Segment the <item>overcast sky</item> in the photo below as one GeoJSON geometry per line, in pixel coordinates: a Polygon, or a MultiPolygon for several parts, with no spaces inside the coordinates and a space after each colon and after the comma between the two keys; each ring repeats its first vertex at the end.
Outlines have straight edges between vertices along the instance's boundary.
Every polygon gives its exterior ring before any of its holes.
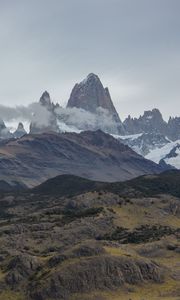
{"type": "Polygon", "coordinates": [[[65,105],[69,97],[71,90],[75,83],[81,81],[87,74],[92,72],[98,74],[104,85],[109,87],[113,101],[122,119],[129,114],[136,117],[145,110],[158,107],[166,118],[170,115],[180,115],[180,0],[175,0],[0,0],[0,104],[15,106],[21,104],[26,105],[33,101],[38,101],[42,92],[48,89],[53,100],[65,105]]]}

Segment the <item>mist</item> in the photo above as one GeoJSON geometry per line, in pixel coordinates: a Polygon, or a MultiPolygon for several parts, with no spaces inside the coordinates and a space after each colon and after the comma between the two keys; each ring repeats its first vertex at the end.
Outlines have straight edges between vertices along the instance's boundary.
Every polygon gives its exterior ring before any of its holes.
{"type": "Polygon", "coordinates": [[[102,108],[101,107],[97,108],[96,113],[92,113],[80,108],[64,108],[60,107],[55,110],[56,115],[58,116],[58,120],[61,122],[60,125],[60,130],[63,130],[63,124],[65,124],[71,128],[73,131],[73,127],[75,131],[79,130],[97,130],[97,127],[98,128],[106,132],[116,132],[117,130],[117,124],[107,110],[102,108]]]}
{"type": "Polygon", "coordinates": [[[11,127],[11,123],[14,124],[14,123],[23,122],[30,124],[31,122],[36,124],[41,128],[49,125],[51,117],[51,112],[50,112],[44,107],[41,104],[37,103],[33,103],[27,106],[22,106],[10,107],[2,105],[0,105],[0,119],[4,121],[7,127],[11,127]]]}

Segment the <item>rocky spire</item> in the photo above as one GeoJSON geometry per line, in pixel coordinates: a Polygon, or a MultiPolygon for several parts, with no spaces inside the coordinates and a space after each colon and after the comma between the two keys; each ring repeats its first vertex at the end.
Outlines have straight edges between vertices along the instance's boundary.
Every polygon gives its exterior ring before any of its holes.
{"type": "Polygon", "coordinates": [[[48,109],[51,108],[52,104],[51,100],[50,95],[46,90],[45,93],[44,91],[39,101],[41,105],[42,105],[48,108],[48,109]]]}
{"type": "Polygon", "coordinates": [[[19,138],[28,133],[26,131],[24,128],[23,122],[22,124],[21,121],[18,125],[17,129],[16,130],[13,134],[15,138],[19,138]]]}
{"type": "Polygon", "coordinates": [[[106,110],[107,110],[119,127],[119,131],[123,131],[122,123],[116,110],[113,104],[108,88],[104,88],[98,76],[92,73],[90,73],[83,81],[78,84],[75,85],[71,93],[67,106],[69,108],[75,107],[77,108],[81,108],[92,113],[96,113],[98,108],[100,107],[106,110]]]}
{"type": "Polygon", "coordinates": [[[127,133],[129,134],[146,133],[157,133],[166,135],[167,133],[167,124],[163,119],[161,112],[158,109],[154,108],[154,109],[146,111],[144,111],[144,114],[137,119],[138,118],[131,118],[129,115],[125,120],[123,124],[127,133]]]}

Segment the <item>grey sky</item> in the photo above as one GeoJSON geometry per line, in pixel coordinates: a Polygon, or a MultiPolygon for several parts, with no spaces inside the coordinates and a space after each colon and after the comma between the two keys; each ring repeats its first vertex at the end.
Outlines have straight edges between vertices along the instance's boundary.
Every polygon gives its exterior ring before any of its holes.
{"type": "Polygon", "coordinates": [[[28,104],[33,101],[37,101],[44,90],[49,90],[53,100],[65,105],[74,84],[82,80],[89,73],[93,72],[99,75],[104,85],[109,87],[115,105],[122,119],[129,114],[137,116],[145,110],[158,106],[166,118],[170,115],[180,115],[180,0],[30,0],[0,0],[0,104],[11,105],[28,104]]]}

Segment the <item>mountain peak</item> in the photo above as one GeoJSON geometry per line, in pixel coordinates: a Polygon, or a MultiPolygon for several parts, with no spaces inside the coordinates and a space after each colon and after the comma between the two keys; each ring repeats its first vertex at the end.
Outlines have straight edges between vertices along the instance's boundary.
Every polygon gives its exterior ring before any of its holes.
{"type": "Polygon", "coordinates": [[[150,116],[162,119],[162,115],[160,111],[158,110],[160,109],[155,108],[154,109],[146,111],[144,111],[144,113],[143,117],[147,117],[150,116]]]}
{"type": "Polygon", "coordinates": [[[85,79],[78,84],[78,83],[75,85],[71,93],[70,97],[68,101],[67,107],[71,108],[75,107],[77,108],[81,108],[89,112],[96,114],[99,107],[103,108],[104,110],[108,111],[109,115],[112,116],[112,120],[117,124],[118,130],[122,132],[122,124],[120,120],[119,116],[113,104],[108,88],[104,88],[104,87],[100,80],[98,76],[93,73],[90,73],[85,79]]]}
{"type": "Polygon", "coordinates": [[[93,113],[96,113],[96,108],[101,107],[108,110],[114,110],[114,106],[112,109],[113,104],[111,99],[107,94],[98,76],[93,73],[90,73],[87,77],[78,84],[78,83],[75,85],[68,101],[67,107],[75,107],[84,109],[93,113]]]}
{"type": "Polygon", "coordinates": [[[19,138],[28,133],[26,131],[24,128],[24,126],[22,122],[19,122],[18,126],[16,130],[13,135],[14,135],[15,138],[19,138]]]}
{"type": "Polygon", "coordinates": [[[86,78],[81,81],[81,82],[76,84],[75,86],[78,87],[78,86],[82,88],[84,87],[85,89],[92,88],[95,86],[96,87],[100,87],[98,88],[104,89],[104,88],[99,77],[97,77],[99,76],[93,73],[89,73],[91,74],[88,74],[86,78]]]}
{"type": "Polygon", "coordinates": [[[17,129],[20,130],[24,130],[24,126],[22,122],[19,122],[17,129]]]}
{"type": "Polygon", "coordinates": [[[0,117],[0,130],[7,128],[6,127],[4,122],[0,117]]]}
{"type": "Polygon", "coordinates": [[[95,79],[98,80],[96,79],[100,80],[98,76],[99,75],[97,75],[93,73],[89,73],[87,77],[87,79],[90,79],[88,80],[93,79],[95,79]]]}
{"type": "Polygon", "coordinates": [[[41,105],[49,107],[50,105],[51,107],[51,101],[50,94],[46,91],[44,91],[39,101],[41,105]]]}

